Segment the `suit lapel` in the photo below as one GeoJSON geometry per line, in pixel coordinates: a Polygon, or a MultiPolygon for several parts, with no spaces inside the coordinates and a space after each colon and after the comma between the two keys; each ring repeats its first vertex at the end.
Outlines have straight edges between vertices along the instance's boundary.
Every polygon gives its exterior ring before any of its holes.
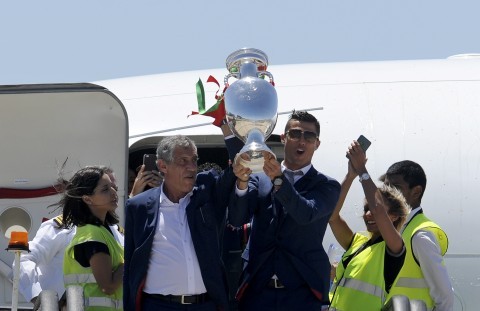
{"type": "Polygon", "coordinates": [[[199,186],[195,186],[193,189],[189,204],[187,205],[186,210],[187,220],[190,226],[192,225],[193,218],[194,212],[195,207],[198,206],[198,203],[197,203],[199,195],[198,197],[199,186]]]}
{"type": "MultiPolygon", "coordinates": [[[[307,188],[311,183],[314,177],[317,176],[317,172],[315,168],[312,166],[308,172],[297,181],[294,185],[295,190],[300,193],[305,190],[307,189],[307,188]]],[[[277,207],[277,211],[279,212],[278,219],[278,226],[280,227],[283,223],[288,213],[287,213],[285,208],[281,205],[281,203],[276,200],[275,199],[275,204],[277,207]]]]}
{"type": "Polygon", "coordinates": [[[159,215],[159,211],[160,203],[158,199],[160,196],[161,191],[160,186],[153,191],[151,196],[147,198],[146,205],[147,228],[147,230],[151,230],[150,231],[146,240],[146,241],[150,241],[150,237],[155,234],[157,228],[159,215]]]}
{"type": "Polygon", "coordinates": [[[318,173],[314,167],[312,166],[305,175],[301,178],[295,183],[294,188],[299,192],[300,192],[306,189],[311,184],[312,180],[317,174],[318,173]]]}

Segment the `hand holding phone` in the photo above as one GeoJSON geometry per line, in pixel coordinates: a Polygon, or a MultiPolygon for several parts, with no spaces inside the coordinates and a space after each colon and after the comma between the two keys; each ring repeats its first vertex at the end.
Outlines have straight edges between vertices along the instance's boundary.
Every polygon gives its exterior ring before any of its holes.
{"type": "Polygon", "coordinates": [[[361,134],[357,140],[357,141],[364,152],[366,152],[369,147],[371,144],[371,142],[364,136],[362,135],[361,134]]]}
{"type": "Polygon", "coordinates": [[[143,159],[143,163],[145,166],[144,171],[158,171],[158,168],[156,163],[157,159],[155,154],[144,154],[143,159]]]}
{"type": "MultiPolygon", "coordinates": [[[[371,143],[364,135],[360,135],[357,140],[357,141],[364,152],[366,152],[369,147],[370,147],[371,143]]],[[[349,158],[348,154],[346,154],[346,157],[349,158]]]]}

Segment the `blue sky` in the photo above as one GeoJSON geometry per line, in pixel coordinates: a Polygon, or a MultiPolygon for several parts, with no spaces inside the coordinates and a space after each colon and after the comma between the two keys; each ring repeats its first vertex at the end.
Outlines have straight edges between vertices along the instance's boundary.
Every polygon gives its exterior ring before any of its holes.
{"type": "Polygon", "coordinates": [[[135,1],[111,0],[47,1],[2,1],[0,8],[1,45],[0,52],[0,84],[52,83],[59,82],[86,82],[139,75],[212,68],[223,68],[226,55],[241,47],[256,47],[266,52],[272,65],[299,63],[442,58],[461,53],[480,53],[480,0],[405,0],[401,1],[381,0],[328,0],[264,1],[260,0],[222,1],[141,0],[135,1]]]}

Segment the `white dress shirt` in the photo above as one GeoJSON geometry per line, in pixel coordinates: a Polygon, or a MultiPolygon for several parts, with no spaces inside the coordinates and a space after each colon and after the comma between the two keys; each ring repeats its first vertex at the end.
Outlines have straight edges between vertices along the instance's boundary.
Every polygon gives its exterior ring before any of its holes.
{"type": "Polygon", "coordinates": [[[284,174],[285,174],[285,170],[289,171],[294,172],[293,179],[294,177],[294,184],[308,172],[312,166],[312,164],[310,164],[304,167],[299,170],[293,171],[289,169],[284,166],[284,161],[282,161],[281,165],[281,169],[284,174]],[[303,172],[300,174],[294,173],[298,171],[299,171],[303,172]]]}
{"type": "Polygon", "coordinates": [[[188,194],[177,203],[171,202],[164,193],[162,184],[162,191],[160,195],[160,202],[158,222],[153,242],[145,286],[143,291],[152,294],[175,295],[189,295],[206,293],[206,289],[201,274],[199,263],[196,254],[191,236],[186,214],[186,208],[190,201],[192,191],[188,194]]]}
{"type": "MultiPolygon", "coordinates": [[[[62,267],[65,249],[69,244],[76,233],[76,227],[69,229],[59,228],[57,223],[52,218],[42,223],[33,240],[29,242],[29,248],[30,252],[23,254],[20,259],[19,291],[28,302],[33,298],[38,296],[42,290],[56,290],[59,300],[65,291],[62,267]]],[[[117,224],[110,227],[116,240],[123,246],[124,244],[124,235],[118,231],[117,224]]],[[[15,267],[14,262],[11,266],[15,267]]]]}

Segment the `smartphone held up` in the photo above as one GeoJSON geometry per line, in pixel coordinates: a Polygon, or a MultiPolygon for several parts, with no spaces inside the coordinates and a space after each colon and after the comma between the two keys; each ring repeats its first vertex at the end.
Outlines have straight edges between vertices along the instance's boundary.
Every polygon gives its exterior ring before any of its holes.
{"type": "Polygon", "coordinates": [[[143,163],[145,166],[144,171],[158,171],[158,168],[156,163],[157,159],[155,154],[144,154],[143,159],[143,163]]]}
{"type": "MultiPolygon", "coordinates": [[[[364,152],[366,152],[369,147],[370,147],[371,143],[364,135],[360,135],[357,140],[357,141],[364,152]]],[[[350,155],[346,154],[346,157],[349,158],[349,156],[350,155]]]]}

